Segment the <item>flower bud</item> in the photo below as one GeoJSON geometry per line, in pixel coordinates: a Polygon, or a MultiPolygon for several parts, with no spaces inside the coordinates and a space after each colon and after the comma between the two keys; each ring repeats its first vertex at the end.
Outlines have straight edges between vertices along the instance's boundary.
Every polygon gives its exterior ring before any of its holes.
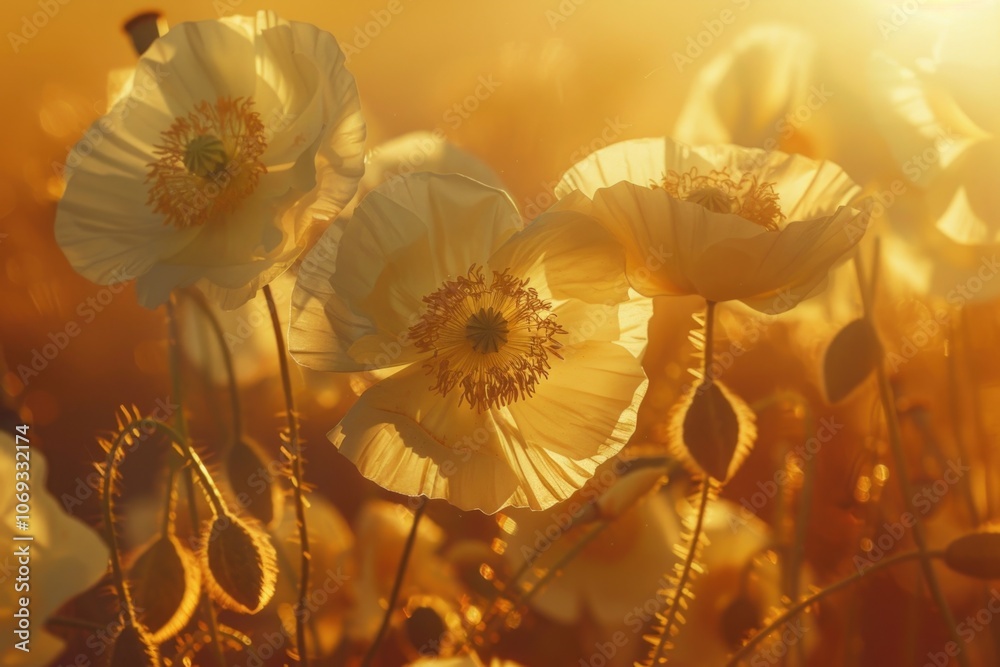
{"type": "Polygon", "coordinates": [[[271,477],[260,472],[267,470],[260,452],[260,447],[255,442],[244,439],[234,444],[226,454],[225,465],[228,479],[233,492],[241,501],[241,506],[264,526],[272,526],[276,516],[276,509],[280,507],[275,496],[280,494],[280,490],[271,477]]]}
{"type": "Polygon", "coordinates": [[[201,588],[201,574],[193,554],[186,550],[173,535],[159,538],[135,560],[129,572],[130,588],[141,622],[149,630],[152,642],[159,644],[176,635],[190,620],[197,606],[201,588]]]}
{"type": "Polygon", "coordinates": [[[235,516],[226,514],[218,517],[209,524],[210,528],[203,538],[202,560],[206,578],[207,589],[212,599],[225,608],[242,613],[253,614],[259,611],[269,602],[275,591],[276,575],[276,556],[274,548],[263,531],[258,527],[235,516]]]}
{"type": "Polygon", "coordinates": [[[146,631],[127,623],[114,641],[108,663],[108,667],[159,667],[161,663],[158,651],[150,635],[146,631]]]}
{"type": "Polygon", "coordinates": [[[965,535],[956,539],[949,544],[944,555],[944,560],[948,567],[955,571],[968,576],[986,580],[1000,579],[1000,532],[980,532],[965,535]]]}
{"type": "Polygon", "coordinates": [[[756,433],[755,414],[742,400],[719,382],[704,382],[684,394],[672,411],[669,418],[670,446],[672,451],[693,473],[707,476],[723,482],[728,480],[738,469],[754,444],[756,433]]]}

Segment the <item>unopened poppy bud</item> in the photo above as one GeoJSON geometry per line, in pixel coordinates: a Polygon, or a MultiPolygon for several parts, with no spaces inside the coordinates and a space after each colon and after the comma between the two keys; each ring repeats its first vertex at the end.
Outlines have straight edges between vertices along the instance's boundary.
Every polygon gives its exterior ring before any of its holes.
{"type": "Polygon", "coordinates": [[[756,438],[755,416],[750,408],[738,397],[719,382],[704,382],[686,393],[673,409],[669,419],[670,445],[674,453],[693,473],[705,475],[720,481],[726,481],[736,472],[750,450],[756,438]]]}
{"type": "Polygon", "coordinates": [[[279,491],[271,476],[266,473],[267,468],[260,453],[260,447],[255,442],[244,439],[234,444],[226,454],[225,463],[227,475],[233,492],[241,501],[241,506],[264,526],[271,526],[274,522],[278,505],[275,496],[279,491]]]}
{"type": "Polygon", "coordinates": [[[150,635],[144,630],[138,628],[131,624],[127,624],[115,639],[111,649],[111,655],[108,663],[109,667],[159,667],[161,663],[159,653],[150,635]]]}
{"type": "Polygon", "coordinates": [[[762,626],[762,616],[760,606],[743,592],[735,598],[723,609],[720,620],[722,633],[728,647],[732,650],[739,648],[751,633],[762,626]]]}
{"type": "Polygon", "coordinates": [[[184,548],[174,536],[166,536],[158,539],[135,560],[129,572],[132,596],[137,609],[141,610],[140,620],[149,630],[152,642],[158,644],[176,635],[190,620],[196,608],[201,588],[200,572],[193,554],[184,548]]]}
{"type": "Polygon", "coordinates": [[[222,515],[212,521],[205,536],[202,552],[207,588],[211,597],[222,606],[237,612],[250,614],[257,613],[269,602],[275,591],[276,576],[275,551],[265,533],[258,527],[232,515],[222,515]]]}
{"type": "Polygon", "coordinates": [[[944,560],[948,567],[955,571],[968,576],[986,580],[1000,579],[1000,532],[981,532],[968,534],[960,537],[951,542],[945,551],[944,560]]]}

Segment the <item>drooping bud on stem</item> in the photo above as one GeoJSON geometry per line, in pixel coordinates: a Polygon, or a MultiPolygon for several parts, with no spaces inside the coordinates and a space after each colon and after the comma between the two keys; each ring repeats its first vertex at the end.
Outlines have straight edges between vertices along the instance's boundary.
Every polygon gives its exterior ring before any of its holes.
{"type": "Polygon", "coordinates": [[[241,613],[252,614],[259,612],[270,600],[274,593],[277,573],[275,551],[266,534],[255,524],[229,514],[221,514],[209,523],[207,531],[203,536],[202,562],[206,577],[207,589],[212,599],[224,607],[241,613]]]}
{"type": "Polygon", "coordinates": [[[159,644],[176,635],[190,620],[196,608],[201,589],[201,574],[194,555],[182,546],[175,536],[169,535],[159,538],[134,561],[129,573],[132,596],[141,622],[149,629],[151,639],[154,643],[159,644]]]}
{"type": "Polygon", "coordinates": [[[148,632],[129,623],[125,625],[114,641],[108,663],[109,667],[160,667],[161,663],[159,654],[155,644],[148,632]]]}

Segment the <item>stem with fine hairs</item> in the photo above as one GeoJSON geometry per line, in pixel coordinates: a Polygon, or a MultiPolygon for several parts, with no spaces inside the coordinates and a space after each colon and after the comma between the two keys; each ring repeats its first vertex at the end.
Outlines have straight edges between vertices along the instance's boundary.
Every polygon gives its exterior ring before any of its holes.
{"type": "Polygon", "coordinates": [[[704,521],[708,504],[710,500],[713,480],[707,477],[701,481],[702,486],[700,494],[695,526],[691,536],[686,556],[676,588],[665,615],[664,626],[658,641],[651,654],[649,665],[653,667],[661,662],[664,658],[666,647],[672,640],[672,632],[679,614],[682,609],[682,601],[685,597],[687,586],[697,558],[704,526],[704,521]]]}
{"type": "MultiPolygon", "coordinates": [[[[665,615],[664,625],[657,642],[651,651],[648,666],[654,667],[664,661],[667,647],[672,642],[672,633],[677,624],[678,617],[683,608],[687,587],[692,575],[700,549],[706,510],[711,498],[713,481],[707,474],[701,481],[702,486],[699,497],[695,525],[690,538],[684,562],[681,568],[676,587],[665,615]]],[[[715,321],[715,310],[716,302],[707,299],[703,347],[703,365],[701,385],[706,387],[712,384],[711,369],[713,358],[713,348],[715,321]]]]}
{"type": "Polygon", "coordinates": [[[310,565],[310,546],[305,511],[302,452],[289,365],[283,330],[273,295],[269,285],[265,285],[263,289],[273,326],[276,342],[286,408],[288,445],[285,452],[289,460],[301,554],[299,586],[295,611],[297,651],[299,663],[304,666],[308,665],[308,649],[306,641],[306,629],[304,620],[309,583],[310,565]]]}

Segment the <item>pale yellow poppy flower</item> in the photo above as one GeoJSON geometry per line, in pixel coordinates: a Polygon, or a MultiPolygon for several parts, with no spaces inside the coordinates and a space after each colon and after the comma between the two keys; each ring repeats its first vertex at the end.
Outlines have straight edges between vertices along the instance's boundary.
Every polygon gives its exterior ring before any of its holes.
{"type": "Polygon", "coordinates": [[[106,116],[96,121],[67,157],[65,191],[56,215],[56,240],[74,268],[90,280],[104,285],[135,279],[139,302],[151,308],[164,302],[172,289],[196,284],[225,309],[239,306],[292,263],[303,248],[308,229],[315,221],[333,219],[353,195],[363,171],[364,128],[356,87],[335,38],[311,25],[286,21],[263,11],[254,18],[238,17],[176,25],[140,58],[131,83],[106,116]]]}
{"type": "Polygon", "coordinates": [[[1000,168],[1000,97],[994,87],[982,83],[1000,78],[1000,46],[995,37],[995,27],[1000,19],[1000,9],[989,3],[974,7],[950,8],[943,13],[935,44],[927,55],[904,63],[884,52],[873,56],[870,75],[875,115],[902,174],[880,192],[892,232],[887,239],[889,265],[895,276],[920,293],[945,299],[954,305],[995,299],[1000,293],[1000,195],[992,175],[1000,168]]]}
{"type": "Polygon", "coordinates": [[[386,182],[396,180],[417,172],[429,172],[441,174],[461,174],[495,188],[504,189],[504,183],[498,174],[487,164],[469,152],[444,139],[442,132],[416,131],[393,138],[378,145],[368,152],[365,159],[365,173],[360,182],[354,201],[345,211],[345,216],[374,188],[386,182]]]}
{"type": "Polygon", "coordinates": [[[817,80],[817,43],[807,32],[781,24],[756,25],[738,36],[731,45],[711,59],[695,73],[690,89],[671,134],[677,140],[693,145],[736,144],[812,155],[826,138],[820,132],[822,124],[816,122],[815,113],[833,94],[817,80]]]}
{"type": "Polygon", "coordinates": [[[861,240],[867,225],[867,215],[845,205],[859,189],[837,165],[783,153],[728,145],[691,147],[663,138],[625,141],[598,151],[568,170],[555,190],[563,198],[577,189],[593,201],[582,209],[594,215],[625,247],[628,279],[637,291],[648,296],[697,294],[712,302],[738,300],[759,311],[772,314],[787,310],[824,287],[828,272],[861,240]]]}
{"type": "Polygon", "coordinates": [[[7,545],[13,545],[0,560],[0,577],[5,583],[0,589],[0,624],[5,640],[0,650],[0,664],[13,667],[48,664],[57,658],[63,649],[63,641],[44,629],[44,623],[67,601],[99,582],[107,571],[109,552],[103,541],[93,529],[78,519],[67,515],[56,499],[45,491],[47,462],[39,449],[31,449],[30,454],[31,511],[28,531],[15,530],[15,472],[22,470],[15,460],[15,437],[9,433],[0,431],[0,474],[8,491],[0,502],[7,545]],[[15,635],[19,621],[15,615],[21,607],[19,599],[28,597],[30,617],[30,652],[19,650],[15,645],[25,638],[15,635]],[[19,549],[27,547],[29,552],[30,577],[19,584],[29,588],[18,588],[19,549]],[[33,535],[33,541],[12,542],[11,538],[18,535],[33,535]]]}
{"type": "Polygon", "coordinates": [[[392,181],[371,191],[348,224],[331,226],[303,262],[293,297],[289,350],[299,363],[315,369],[344,372],[397,368],[397,372],[368,389],[328,437],[371,480],[397,493],[443,498],[461,508],[492,512],[509,505],[542,509],[566,498],[589,478],[599,464],[620,450],[635,428],[635,412],[647,385],[640,366],[650,305],[647,299],[632,300],[622,272],[622,251],[598,223],[574,210],[551,210],[523,230],[520,215],[506,194],[465,177],[422,173],[392,181]]]}

